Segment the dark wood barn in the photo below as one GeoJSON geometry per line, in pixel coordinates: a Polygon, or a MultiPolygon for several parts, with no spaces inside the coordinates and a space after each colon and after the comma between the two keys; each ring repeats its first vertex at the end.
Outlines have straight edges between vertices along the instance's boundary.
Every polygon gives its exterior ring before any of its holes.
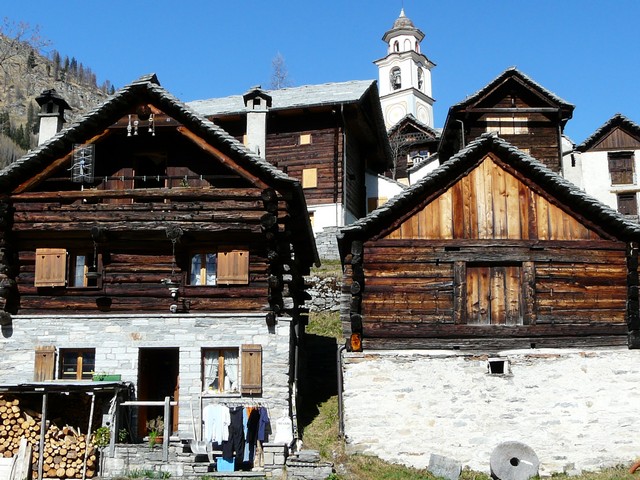
{"type": "Polygon", "coordinates": [[[640,228],[584,193],[539,162],[493,134],[484,134],[425,178],[365,218],[342,230],[338,240],[344,269],[342,316],[343,327],[352,349],[423,348],[543,347],[579,345],[627,345],[640,348],[638,305],[638,243],[640,228]]]}
{"type": "Polygon", "coordinates": [[[461,102],[450,107],[443,131],[439,149],[440,161],[444,162],[471,141],[484,133],[496,132],[500,136],[543,163],[554,172],[561,173],[561,142],[562,132],[567,121],[572,117],[574,106],[555,95],[515,68],[509,68],[484,87],[461,102]]]}

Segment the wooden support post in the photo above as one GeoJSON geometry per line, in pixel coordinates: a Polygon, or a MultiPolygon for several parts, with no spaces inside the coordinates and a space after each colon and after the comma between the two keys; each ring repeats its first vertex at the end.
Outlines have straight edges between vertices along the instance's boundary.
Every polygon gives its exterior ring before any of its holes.
{"type": "MultiPolygon", "coordinates": [[[[86,480],[86,475],[87,461],[90,443],[91,435],[91,429],[92,425],[95,406],[95,394],[90,392],[91,398],[92,396],[89,417],[89,421],[87,431],[87,438],[86,442],[84,458],[83,463],[83,469],[82,480],[86,480]]],[[[103,451],[101,449],[100,454],[100,476],[104,476],[103,469],[104,462],[102,456],[103,451]]]]}
{"type": "Polygon", "coordinates": [[[45,392],[42,399],[42,414],[41,418],[40,439],[39,447],[38,468],[38,480],[42,480],[43,476],[44,455],[46,427],[47,417],[47,406],[48,394],[45,392]]]}
{"type": "Polygon", "coordinates": [[[164,399],[164,418],[163,441],[163,462],[168,462],[168,450],[170,431],[170,425],[172,424],[170,403],[171,403],[169,395],[164,399]]]}

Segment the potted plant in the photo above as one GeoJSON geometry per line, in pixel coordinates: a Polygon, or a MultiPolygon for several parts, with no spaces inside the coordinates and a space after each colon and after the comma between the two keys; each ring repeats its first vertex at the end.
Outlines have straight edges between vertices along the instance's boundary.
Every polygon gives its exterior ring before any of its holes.
{"type": "Polygon", "coordinates": [[[154,445],[163,441],[163,437],[164,423],[162,416],[159,416],[154,419],[151,419],[146,422],[148,437],[149,447],[153,448],[154,445]]]}

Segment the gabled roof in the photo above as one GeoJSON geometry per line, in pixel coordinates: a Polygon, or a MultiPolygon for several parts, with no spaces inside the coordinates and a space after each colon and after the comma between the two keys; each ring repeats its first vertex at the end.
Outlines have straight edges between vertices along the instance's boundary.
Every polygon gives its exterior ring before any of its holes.
{"type": "MultiPolygon", "coordinates": [[[[373,88],[377,89],[375,80],[364,80],[314,85],[310,85],[272,90],[262,90],[272,98],[271,110],[275,111],[296,108],[306,108],[314,106],[357,103],[361,101],[373,88]]],[[[205,99],[188,102],[188,106],[200,114],[206,116],[246,113],[243,95],[235,95],[226,97],[205,99]]]]}
{"type": "Polygon", "coordinates": [[[41,145],[0,171],[0,192],[10,192],[25,180],[41,171],[58,158],[62,157],[72,150],[74,143],[84,143],[95,134],[105,130],[134,107],[143,102],[151,103],[204,140],[220,149],[223,153],[231,156],[238,164],[276,190],[283,189],[293,192],[294,197],[301,207],[299,220],[307,223],[306,236],[310,236],[313,252],[301,252],[308,255],[312,262],[317,262],[318,258],[306,210],[306,204],[300,182],[290,177],[247,149],[239,142],[219,127],[194,111],[161,87],[155,74],[149,74],[142,77],[119,90],[102,104],[88,113],[41,145]]]}
{"type": "Polygon", "coordinates": [[[398,122],[391,127],[388,132],[389,136],[393,135],[396,132],[401,128],[410,125],[417,129],[422,131],[431,135],[436,139],[439,138],[440,131],[431,127],[417,119],[413,114],[409,113],[398,122]]]}
{"type": "Polygon", "coordinates": [[[619,113],[617,113],[607,121],[590,136],[576,147],[577,150],[583,152],[591,148],[616,128],[620,128],[625,130],[632,135],[640,139],[640,126],[623,115],[619,113]]]}
{"type": "MultiPolygon", "coordinates": [[[[364,128],[359,128],[373,145],[372,164],[378,166],[381,171],[391,165],[392,154],[389,144],[376,80],[362,80],[345,82],[310,85],[272,90],[262,90],[263,93],[271,97],[271,105],[268,112],[309,109],[315,107],[324,107],[352,105],[364,112],[362,118],[367,126],[366,133],[364,128]]],[[[242,94],[227,97],[196,100],[186,104],[201,115],[212,118],[216,118],[246,114],[246,109],[242,94]]]]}
{"type": "Polygon", "coordinates": [[[346,227],[342,228],[338,236],[339,245],[342,251],[350,240],[370,238],[390,226],[393,221],[408,213],[424,198],[437,192],[443,192],[466,174],[490,152],[494,153],[503,161],[556,198],[560,202],[594,223],[613,236],[622,240],[632,240],[636,241],[640,239],[640,225],[627,220],[621,215],[606,205],[591,197],[574,185],[519,149],[492,133],[482,135],[435,170],[367,216],[346,227]]]}
{"type": "Polygon", "coordinates": [[[572,113],[575,106],[567,102],[542,86],[520,71],[515,67],[508,68],[497,77],[475,93],[469,96],[462,101],[452,106],[450,110],[458,110],[471,105],[475,104],[509,80],[514,80],[537,92],[540,97],[546,99],[550,104],[555,104],[560,108],[565,109],[572,113]]]}

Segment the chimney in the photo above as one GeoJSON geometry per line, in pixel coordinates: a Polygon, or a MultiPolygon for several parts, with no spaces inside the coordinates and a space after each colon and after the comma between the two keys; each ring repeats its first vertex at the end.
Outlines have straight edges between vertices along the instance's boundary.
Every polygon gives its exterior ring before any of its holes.
{"type": "Polygon", "coordinates": [[[40,107],[39,117],[40,119],[38,145],[41,145],[54,136],[61,130],[64,123],[64,111],[71,108],[63,98],[59,96],[57,92],[53,89],[49,89],[42,92],[36,99],[36,101],[40,107]]]}
{"type": "Polygon", "coordinates": [[[266,158],[266,141],[267,115],[272,103],[272,98],[258,86],[249,90],[243,97],[244,102],[247,114],[247,121],[245,145],[248,149],[263,158],[266,158]]]}

